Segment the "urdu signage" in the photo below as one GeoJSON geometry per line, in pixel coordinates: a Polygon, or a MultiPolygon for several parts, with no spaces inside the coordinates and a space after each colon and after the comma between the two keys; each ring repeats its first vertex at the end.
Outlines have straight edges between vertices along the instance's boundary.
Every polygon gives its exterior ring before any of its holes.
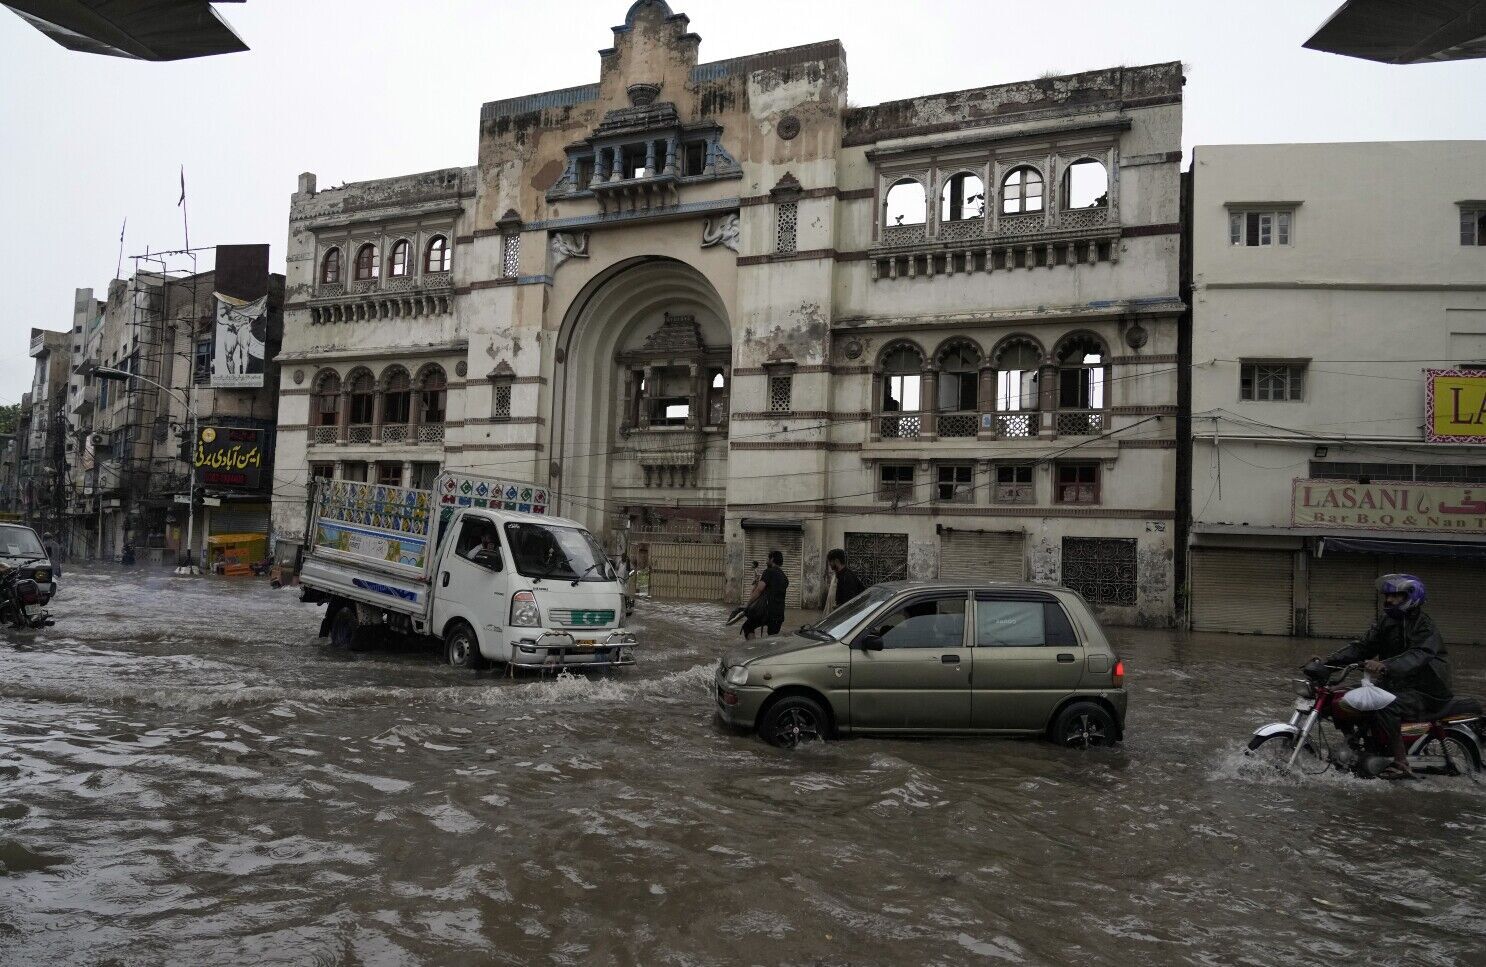
{"type": "Polygon", "coordinates": [[[1377,482],[1362,484],[1342,480],[1298,479],[1293,482],[1292,503],[1292,523],[1298,526],[1337,528],[1343,529],[1486,534],[1486,487],[1412,482],[1377,482]]]}
{"type": "Polygon", "coordinates": [[[237,427],[203,426],[199,429],[194,454],[194,462],[200,483],[212,488],[257,489],[261,483],[266,454],[266,429],[237,427]]]}
{"type": "Polygon", "coordinates": [[[1425,371],[1426,383],[1426,436],[1430,443],[1465,443],[1486,444],[1486,371],[1430,369],[1425,371]]]}

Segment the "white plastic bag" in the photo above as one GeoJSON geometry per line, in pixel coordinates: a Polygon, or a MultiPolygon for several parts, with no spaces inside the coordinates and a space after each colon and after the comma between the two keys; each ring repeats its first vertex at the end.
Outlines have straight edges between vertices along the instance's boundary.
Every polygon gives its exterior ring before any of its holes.
{"type": "Polygon", "coordinates": [[[1395,700],[1396,695],[1374,684],[1369,675],[1364,674],[1361,685],[1346,692],[1341,699],[1342,703],[1357,711],[1370,712],[1384,708],[1395,700]]]}

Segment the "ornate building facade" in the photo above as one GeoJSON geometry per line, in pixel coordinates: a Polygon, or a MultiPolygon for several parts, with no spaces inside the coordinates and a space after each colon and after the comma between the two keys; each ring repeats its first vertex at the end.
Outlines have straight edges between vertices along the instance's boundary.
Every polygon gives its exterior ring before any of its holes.
{"type": "Polygon", "coordinates": [[[550,489],[553,511],[578,519],[651,569],[653,586],[691,597],[737,599],[769,549],[784,550],[793,603],[818,606],[826,593],[825,551],[843,546],[869,580],[968,575],[1064,582],[1081,590],[1114,621],[1160,624],[1171,620],[1176,435],[1181,71],[1178,63],[1104,70],[848,108],[845,51],[831,41],[705,64],[687,18],[657,0],[639,0],[600,56],[598,82],[484,105],[476,165],[319,191],[308,173],[291,202],[275,531],[285,557],[303,538],[307,479],[314,474],[393,483],[425,483],[442,467],[528,480],[550,489]]]}

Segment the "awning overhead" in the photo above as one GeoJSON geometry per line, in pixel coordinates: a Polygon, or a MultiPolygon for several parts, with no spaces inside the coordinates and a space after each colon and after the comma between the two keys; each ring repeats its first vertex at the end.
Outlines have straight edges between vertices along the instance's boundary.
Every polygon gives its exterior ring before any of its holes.
{"type": "Polygon", "coordinates": [[[1398,65],[1470,59],[1486,57],[1486,0],[1347,0],[1303,46],[1309,49],[1398,65]]]}
{"type": "Polygon", "coordinates": [[[1334,553],[1381,554],[1400,554],[1486,561],[1486,544],[1439,541],[1388,540],[1364,537],[1343,537],[1325,536],[1318,541],[1317,556],[1334,553]]]}
{"type": "MultiPolygon", "coordinates": [[[[75,51],[151,61],[169,61],[249,50],[246,45],[206,0],[3,0],[7,6],[41,32],[65,48],[75,51]]],[[[217,0],[217,2],[240,2],[244,0],[217,0]]]]}

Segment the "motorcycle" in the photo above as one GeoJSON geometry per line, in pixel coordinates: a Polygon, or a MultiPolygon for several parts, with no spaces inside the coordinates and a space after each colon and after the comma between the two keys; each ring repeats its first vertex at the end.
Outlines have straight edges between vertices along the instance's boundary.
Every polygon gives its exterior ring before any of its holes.
{"type": "Polygon", "coordinates": [[[43,595],[39,583],[28,575],[39,565],[50,566],[50,561],[43,557],[14,566],[0,565],[0,621],[22,629],[40,628],[54,624],[54,620],[43,606],[43,595]]]}
{"type": "MultiPolygon", "coordinates": [[[[1288,722],[1274,722],[1256,729],[1247,747],[1246,756],[1269,761],[1288,772],[1299,764],[1302,773],[1319,774],[1333,768],[1365,778],[1376,778],[1393,760],[1388,740],[1373,723],[1371,713],[1355,711],[1341,700],[1353,686],[1342,684],[1360,664],[1337,666],[1315,661],[1301,668],[1304,678],[1293,680],[1294,707],[1288,722]],[[1325,734],[1327,723],[1334,727],[1343,741],[1334,745],[1325,734]]],[[[1409,764],[1418,775],[1464,776],[1479,782],[1486,731],[1481,703],[1475,699],[1459,697],[1451,699],[1437,715],[1425,721],[1404,723],[1402,728],[1409,764]]]]}

